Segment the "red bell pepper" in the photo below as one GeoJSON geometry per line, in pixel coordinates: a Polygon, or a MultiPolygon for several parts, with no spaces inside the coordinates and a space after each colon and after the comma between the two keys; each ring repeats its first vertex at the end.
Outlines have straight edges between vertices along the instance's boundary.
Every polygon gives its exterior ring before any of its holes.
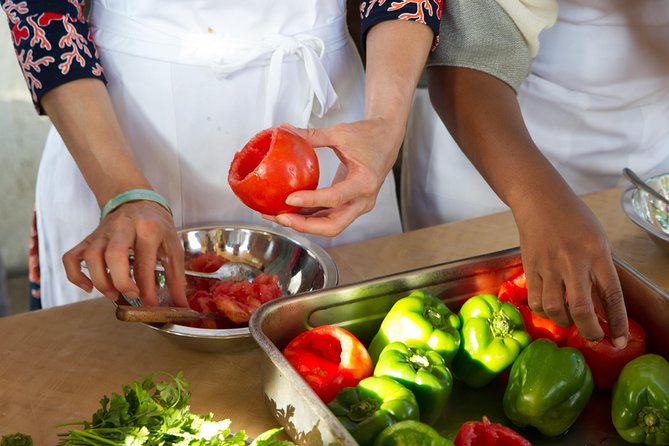
{"type": "Polygon", "coordinates": [[[502,283],[499,290],[498,295],[499,300],[503,302],[509,302],[515,305],[519,310],[523,318],[525,329],[533,340],[541,338],[545,338],[553,341],[559,346],[565,346],[568,337],[572,330],[573,326],[567,327],[560,326],[552,320],[541,316],[531,310],[528,304],[528,295],[527,282],[525,272],[502,283]]]}
{"type": "Polygon", "coordinates": [[[469,421],[463,424],[457,433],[454,442],[454,446],[531,446],[530,442],[512,429],[501,424],[490,422],[488,418],[484,415],[482,422],[476,421],[469,421]]]}
{"type": "Polygon", "coordinates": [[[565,327],[559,325],[552,320],[541,316],[531,310],[528,305],[521,305],[518,307],[522,316],[526,331],[529,333],[533,340],[544,338],[551,340],[561,347],[566,345],[567,339],[574,326],[565,327]]]}
{"type": "Polygon", "coordinates": [[[501,302],[509,302],[517,306],[524,304],[526,305],[528,300],[528,292],[526,276],[524,272],[519,275],[502,283],[498,292],[498,297],[501,302]]]}
{"type": "Polygon", "coordinates": [[[633,359],[646,353],[646,340],[645,331],[641,325],[628,317],[629,334],[627,346],[622,349],[617,348],[613,343],[609,335],[609,324],[600,319],[600,323],[605,335],[601,340],[594,341],[586,340],[574,326],[567,340],[567,345],[578,349],[583,355],[592,372],[595,387],[602,389],[611,389],[617,380],[620,373],[624,366],[633,359]]]}
{"type": "Polygon", "coordinates": [[[329,403],[340,390],[347,387],[354,387],[363,379],[372,375],[373,371],[373,366],[371,358],[366,348],[357,337],[347,330],[340,327],[329,325],[323,325],[301,333],[291,340],[283,351],[285,357],[325,404],[329,403]]]}

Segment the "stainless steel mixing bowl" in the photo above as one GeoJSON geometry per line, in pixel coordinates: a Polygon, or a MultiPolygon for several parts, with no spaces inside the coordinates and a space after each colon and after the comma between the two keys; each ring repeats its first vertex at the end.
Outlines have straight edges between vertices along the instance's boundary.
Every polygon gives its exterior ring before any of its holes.
{"type": "MultiPolygon", "coordinates": [[[[329,254],[322,248],[306,238],[289,230],[248,224],[219,224],[207,226],[188,228],[178,231],[183,243],[186,260],[197,254],[212,253],[231,260],[245,262],[267,273],[277,275],[284,298],[311,291],[334,287],[338,282],[338,275],[336,266],[329,254]]],[[[144,324],[171,340],[187,348],[203,351],[216,352],[231,352],[249,349],[256,345],[247,327],[230,329],[206,329],[174,324],[144,324]]],[[[168,296],[164,278],[158,273],[159,296],[168,296]]]]}

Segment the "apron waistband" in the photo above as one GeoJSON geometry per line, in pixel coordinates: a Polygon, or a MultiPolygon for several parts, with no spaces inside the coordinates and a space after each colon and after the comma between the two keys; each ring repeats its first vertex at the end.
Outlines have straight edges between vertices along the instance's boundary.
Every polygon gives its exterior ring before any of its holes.
{"type": "Polygon", "coordinates": [[[195,33],[166,30],[157,25],[147,22],[104,8],[98,2],[91,13],[91,26],[95,41],[99,48],[159,61],[211,68],[217,77],[223,79],[251,67],[268,66],[266,99],[264,121],[266,127],[271,126],[282,80],[282,66],[284,62],[298,61],[303,64],[309,84],[309,99],[303,110],[303,124],[307,123],[312,112],[321,118],[336,104],[338,98],[323,62],[326,51],[332,51],[342,48],[349,40],[346,17],[342,16],[333,21],[296,34],[275,34],[259,39],[232,38],[211,32],[195,33]]]}

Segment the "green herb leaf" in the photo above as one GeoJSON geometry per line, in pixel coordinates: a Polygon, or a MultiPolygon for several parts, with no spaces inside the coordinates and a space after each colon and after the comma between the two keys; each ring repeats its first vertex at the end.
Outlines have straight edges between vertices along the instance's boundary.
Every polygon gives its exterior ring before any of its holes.
{"type": "Polygon", "coordinates": [[[33,446],[32,436],[21,433],[14,433],[16,434],[4,435],[0,440],[0,446],[33,446]]]}
{"type": "MultiPolygon", "coordinates": [[[[105,396],[100,400],[101,408],[94,413],[90,421],[62,424],[61,426],[81,426],[59,435],[59,446],[106,446],[246,446],[248,438],[244,431],[232,433],[230,428],[231,420],[214,421],[212,413],[202,416],[191,413],[188,403],[191,395],[188,389],[190,384],[184,377],[181,371],[174,376],[167,375],[171,380],[156,383],[152,374],[141,380],[122,386],[123,394],[112,393],[111,397],[105,396]]],[[[261,435],[251,444],[258,446],[295,446],[293,442],[274,440],[282,428],[269,430],[261,435]]],[[[31,446],[32,442],[28,444],[16,443],[16,446],[31,446]]],[[[15,446],[4,442],[1,446],[15,446]]]]}

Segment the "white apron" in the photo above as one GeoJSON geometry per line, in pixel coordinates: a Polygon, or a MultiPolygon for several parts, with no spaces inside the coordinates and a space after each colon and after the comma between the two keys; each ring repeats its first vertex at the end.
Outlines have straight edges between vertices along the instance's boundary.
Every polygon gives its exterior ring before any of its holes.
{"type": "MultiPolygon", "coordinates": [[[[246,0],[239,2],[165,0],[143,1],[98,0],[94,3],[90,20],[93,37],[100,51],[112,101],[124,131],[140,165],[154,188],[167,198],[173,210],[177,228],[214,222],[247,222],[271,225],[243,204],[228,187],[227,174],[234,153],[260,130],[286,121],[298,127],[321,127],[363,119],[364,81],[362,65],[346,25],[345,0],[282,0],[279,8],[270,0],[246,0]]],[[[66,281],[61,256],[97,227],[100,212],[94,198],[56,131],[51,129],[37,178],[37,204],[42,306],[49,307],[92,297],[66,281]]],[[[392,176],[387,177],[374,210],[360,217],[337,238],[309,237],[325,247],[401,232],[392,176]]],[[[318,150],[321,173],[320,187],[329,186],[340,162],[330,149],[318,150]]]]}
{"type": "MultiPolygon", "coordinates": [[[[532,73],[520,89],[518,97],[524,118],[532,138],[578,195],[625,184],[621,172],[626,165],[644,176],[669,171],[669,2],[662,0],[560,0],[560,13],[556,25],[541,34],[539,53],[532,67],[532,73]]],[[[507,209],[459,149],[432,108],[426,91],[422,90],[416,95],[403,152],[402,207],[405,229],[414,229],[445,222],[487,214],[507,209]]]]}

